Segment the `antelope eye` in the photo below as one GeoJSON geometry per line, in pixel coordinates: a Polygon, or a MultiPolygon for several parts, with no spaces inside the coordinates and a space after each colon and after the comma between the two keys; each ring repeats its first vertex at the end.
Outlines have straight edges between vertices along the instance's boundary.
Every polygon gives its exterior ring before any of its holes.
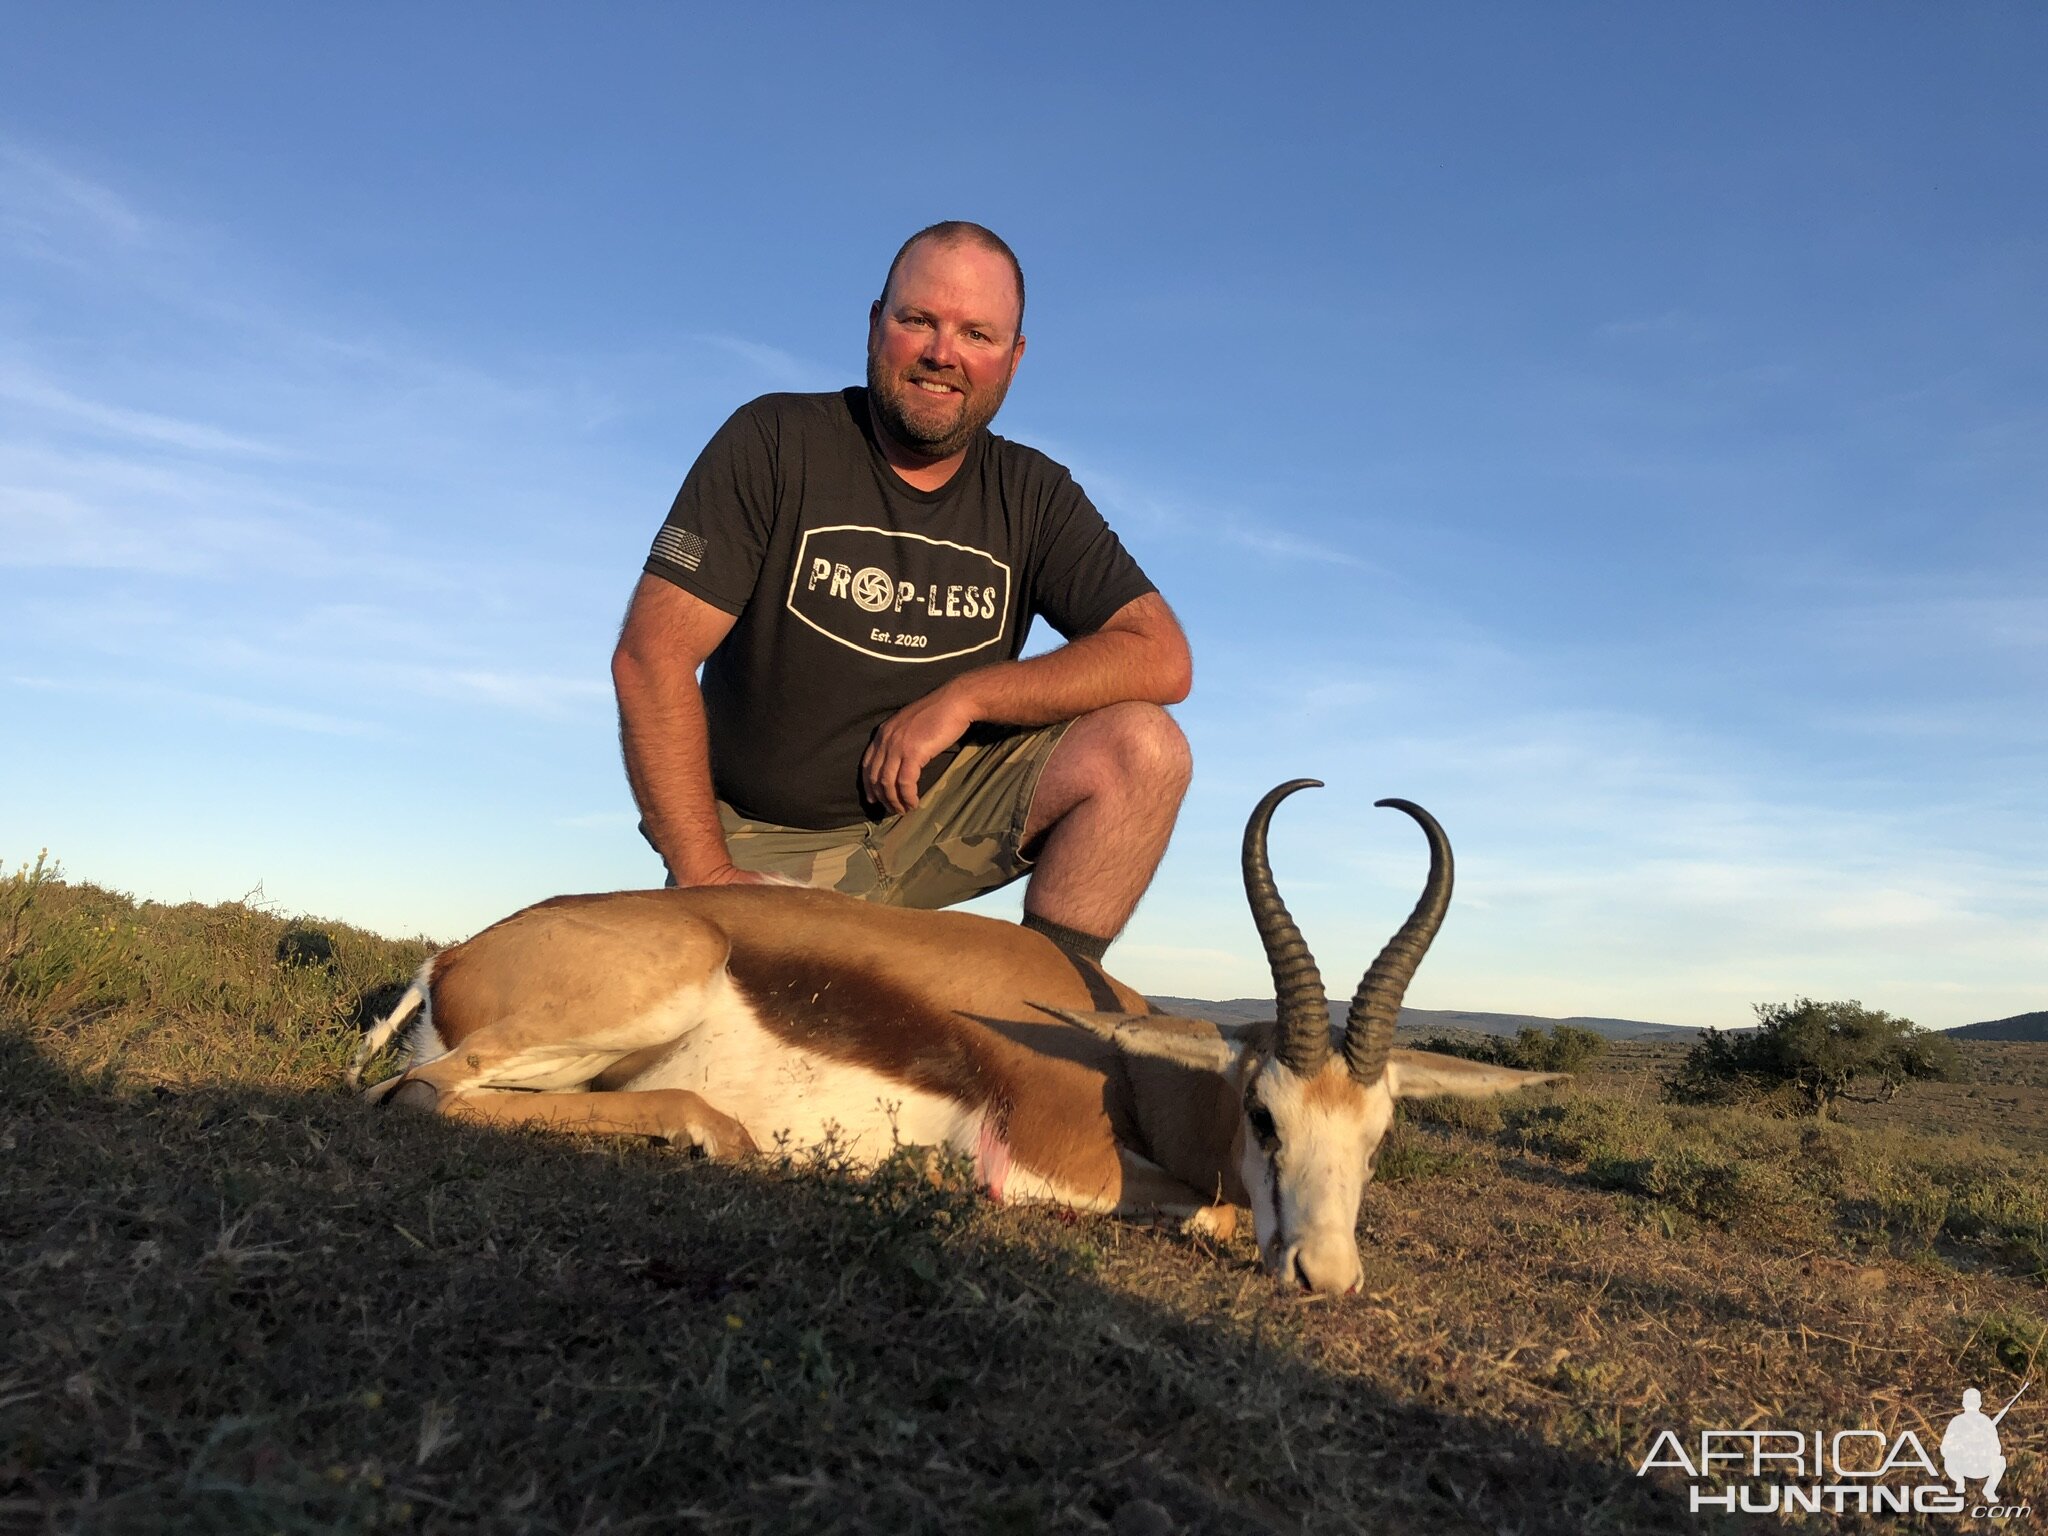
{"type": "Polygon", "coordinates": [[[1270,1146],[1278,1140],[1277,1127],[1272,1114],[1264,1105],[1254,1102],[1246,1106],[1246,1119],[1254,1135],[1262,1144],[1270,1146]]]}

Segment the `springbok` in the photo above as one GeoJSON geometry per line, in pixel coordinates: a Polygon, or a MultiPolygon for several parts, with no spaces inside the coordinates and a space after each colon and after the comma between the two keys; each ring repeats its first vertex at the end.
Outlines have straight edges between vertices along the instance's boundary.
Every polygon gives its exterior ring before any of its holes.
{"type": "Polygon", "coordinates": [[[1265,795],[1246,825],[1244,887],[1276,981],[1276,1020],[1237,1028],[1155,1014],[1144,997],[1026,928],[976,915],[888,908],[803,888],[721,887],[557,897],[520,911],[428,960],[392,1012],[364,1036],[350,1084],[418,1010],[401,1046],[402,1070],[368,1095],[485,1123],[652,1137],[728,1158],[774,1142],[798,1148],[833,1141],[858,1161],[875,1161],[898,1143],[943,1146],[973,1160],[977,1180],[996,1198],[1048,1201],[1087,1211],[1180,1216],[1189,1228],[1227,1237],[1248,1204],[1265,1268],[1314,1292],[1350,1292],[1363,1280],[1355,1230],[1364,1188],[1400,1097],[1497,1094],[1557,1078],[1391,1046],[1400,999],[1445,915],[1453,880],[1450,845],[1435,819],[1409,801],[1380,800],[1417,820],[1431,847],[1430,875],[1414,912],[1365,973],[1341,1032],[1333,1031],[1321,976],[1274,884],[1266,849],[1270,817],[1282,798],[1319,781],[1297,779],[1265,795]]]}

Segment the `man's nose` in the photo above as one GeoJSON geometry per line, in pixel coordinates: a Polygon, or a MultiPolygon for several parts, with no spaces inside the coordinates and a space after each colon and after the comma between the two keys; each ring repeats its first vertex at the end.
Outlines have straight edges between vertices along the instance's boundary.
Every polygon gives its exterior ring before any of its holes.
{"type": "Polygon", "coordinates": [[[955,367],[958,362],[958,350],[955,340],[944,328],[934,326],[928,336],[922,360],[929,366],[938,368],[955,367]]]}

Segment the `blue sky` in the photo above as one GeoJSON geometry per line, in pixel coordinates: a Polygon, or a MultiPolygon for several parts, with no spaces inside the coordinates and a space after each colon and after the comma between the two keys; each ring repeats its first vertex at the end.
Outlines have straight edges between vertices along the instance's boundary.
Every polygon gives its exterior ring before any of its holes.
{"type": "Polygon", "coordinates": [[[653,883],[618,763],[606,660],[643,553],[695,451],[743,399],[858,380],[866,307],[901,236],[942,216],[982,219],[1017,246],[1031,282],[1030,351],[998,427],[1070,465],[1183,616],[1196,652],[1195,784],[1161,880],[1111,962],[1147,990],[1230,997],[1266,989],[1234,868],[1244,813],[1272,782],[1310,774],[1330,786],[1288,804],[1274,840],[1283,887],[1335,985],[1359,972],[1414,899],[1423,849],[1386,794],[1430,805],[1460,851],[1459,899],[1411,1003],[1737,1025],[1755,1002],[1845,996],[1943,1026],[2048,1006],[2048,507],[2048,115],[2039,86],[2048,12],[2009,6],[959,7],[955,9],[450,6],[7,8],[0,85],[0,860],[51,850],[71,874],[166,900],[261,896],[281,908],[451,939],[547,893],[653,883]]]}

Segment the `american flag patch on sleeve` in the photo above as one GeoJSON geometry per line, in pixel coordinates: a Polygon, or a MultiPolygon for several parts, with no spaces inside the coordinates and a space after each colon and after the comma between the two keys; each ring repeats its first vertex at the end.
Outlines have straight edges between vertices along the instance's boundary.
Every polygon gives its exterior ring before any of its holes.
{"type": "Polygon", "coordinates": [[[698,571],[707,546],[704,537],[672,524],[665,524],[656,535],[651,548],[651,556],[676,565],[690,572],[698,571]]]}

